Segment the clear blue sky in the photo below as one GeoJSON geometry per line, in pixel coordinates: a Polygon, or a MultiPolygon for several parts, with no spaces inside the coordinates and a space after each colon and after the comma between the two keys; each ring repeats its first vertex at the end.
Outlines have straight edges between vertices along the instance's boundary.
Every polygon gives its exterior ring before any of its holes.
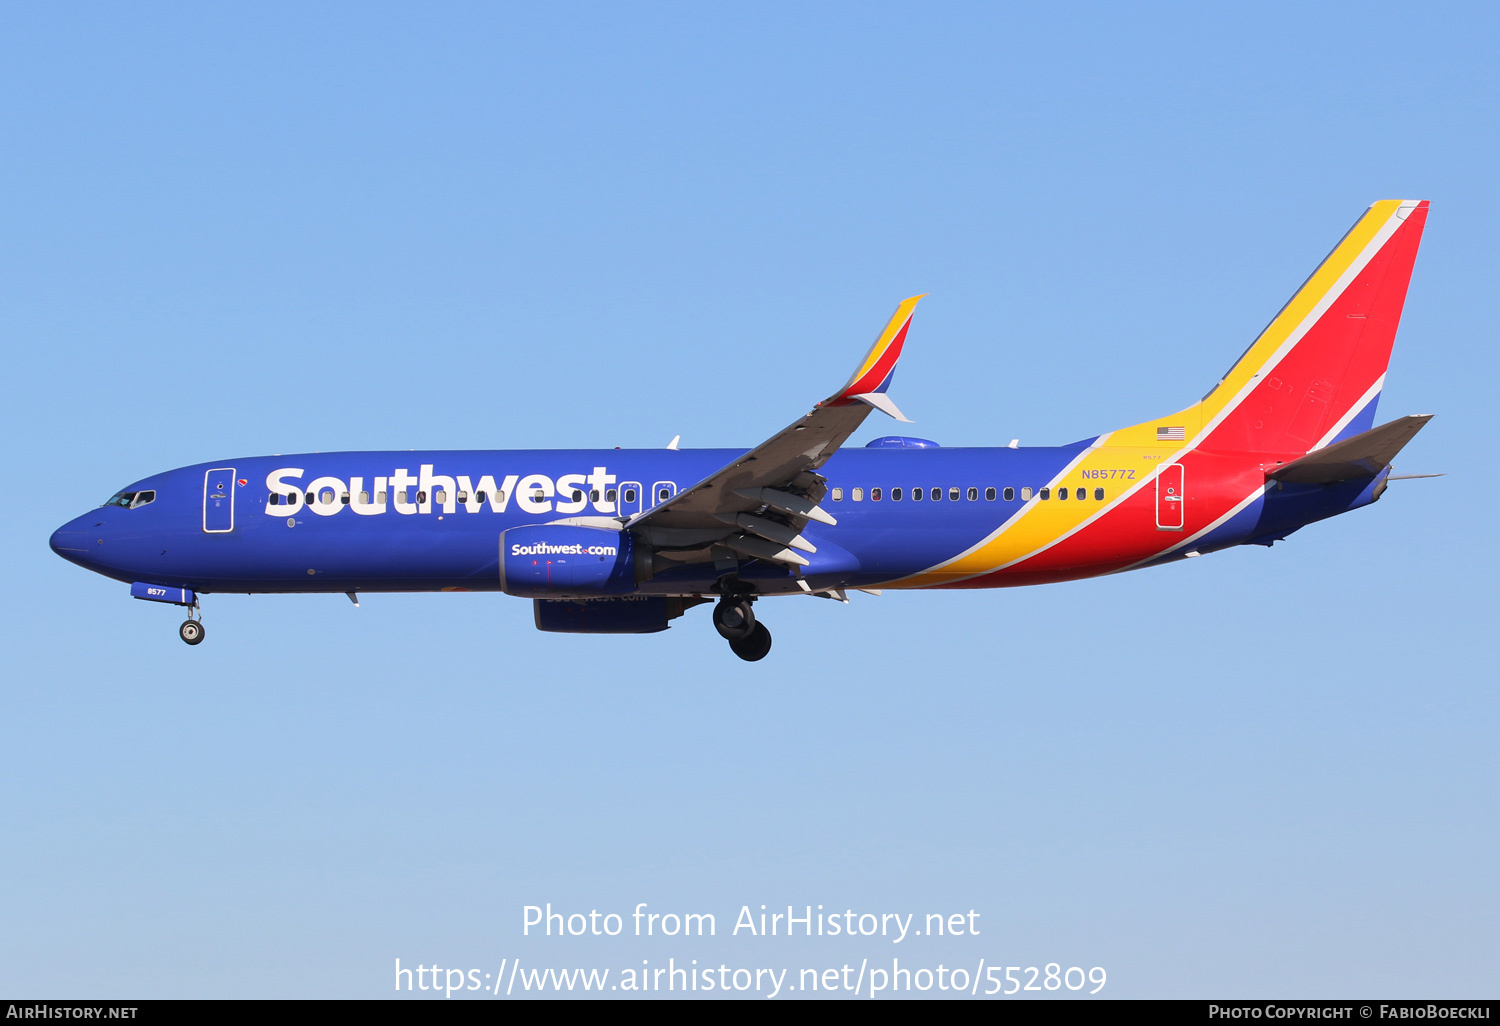
{"type": "Polygon", "coordinates": [[[35,996],[384,996],[394,964],[625,966],[668,959],[796,969],[873,962],[1105,966],[1118,996],[1494,996],[1500,959],[1494,434],[1499,26],[1493,5],[298,5],[11,5],[0,13],[0,334],[9,499],[1,508],[0,994],[35,996]],[[1180,408],[1202,394],[1373,199],[1427,197],[1433,206],[1380,414],[1438,413],[1397,467],[1449,477],[1394,484],[1380,503],[1277,544],[1101,580],[1022,590],[772,602],[775,653],[757,665],[732,659],[699,610],[662,636],[609,638],[537,634],[528,602],[490,595],[211,598],[205,646],[181,645],[174,614],[53,556],[49,531],[145,474],[204,460],[307,450],[755,444],[839,385],[900,297],[926,291],[892,393],[919,433],[951,445],[1064,442],[1180,408]],[[781,942],[723,937],[742,904],[904,912],[980,911],[981,937],[781,942]],[[703,941],[522,939],[521,906],[549,902],[568,911],[713,911],[722,936],[703,941]]]}

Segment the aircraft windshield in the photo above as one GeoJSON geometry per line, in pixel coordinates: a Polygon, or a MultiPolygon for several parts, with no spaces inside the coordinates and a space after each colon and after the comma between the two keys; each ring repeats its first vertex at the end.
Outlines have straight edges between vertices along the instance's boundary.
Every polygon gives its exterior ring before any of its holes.
{"type": "Polygon", "coordinates": [[[147,490],[136,492],[120,492],[113,496],[102,505],[107,506],[117,506],[132,509],[153,502],[156,496],[154,490],[147,490]]]}

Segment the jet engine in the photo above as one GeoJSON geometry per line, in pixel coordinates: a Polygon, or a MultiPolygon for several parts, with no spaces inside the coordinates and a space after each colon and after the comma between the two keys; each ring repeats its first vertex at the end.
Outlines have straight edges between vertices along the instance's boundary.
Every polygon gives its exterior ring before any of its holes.
{"type": "Polygon", "coordinates": [[[501,534],[499,567],[501,589],[513,596],[536,598],[588,597],[623,595],[636,591],[638,581],[637,564],[639,558],[649,565],[649,552],[638,546],[630,532],[569,525],[532,525],[509,529],[501,534]]]}

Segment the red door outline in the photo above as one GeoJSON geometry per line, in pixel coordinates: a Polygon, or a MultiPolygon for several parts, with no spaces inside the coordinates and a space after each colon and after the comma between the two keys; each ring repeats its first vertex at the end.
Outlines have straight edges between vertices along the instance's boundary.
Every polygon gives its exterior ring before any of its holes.
{"type": "Polygon", "coordinates": [[[1175,463],[1162,468],[1156,480],[1156,521],[1158,530],[1173,531],[1180,531],[1184,529],[1184,467],[1175,463]]]}

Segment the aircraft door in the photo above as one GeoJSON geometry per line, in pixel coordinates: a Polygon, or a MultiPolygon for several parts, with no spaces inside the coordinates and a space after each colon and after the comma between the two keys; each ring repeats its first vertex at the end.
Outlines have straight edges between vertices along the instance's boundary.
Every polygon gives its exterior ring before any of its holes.
{"type": "Polygon", "coordinates": [[[205,533],[229,533],[234,527],[235,468],[215,468],[206,472],[204,482],[203,517],[203,529],[205,533]]]}
{"type": "Polygon", "coordinates": [[[618,487],[618,507],[619,515],[626,516],[632,516],[641,512],[643,491],[639,482],[622,482],[618,487]]]}
{"type": "Polygon", "coordinates": [[[1156,517],[1158,530],[1173,531],[1183,531],[1185,520],[1184,469],[1181,464],[1172,464],[1163,468],[1156,478],[1156,517]]]}

